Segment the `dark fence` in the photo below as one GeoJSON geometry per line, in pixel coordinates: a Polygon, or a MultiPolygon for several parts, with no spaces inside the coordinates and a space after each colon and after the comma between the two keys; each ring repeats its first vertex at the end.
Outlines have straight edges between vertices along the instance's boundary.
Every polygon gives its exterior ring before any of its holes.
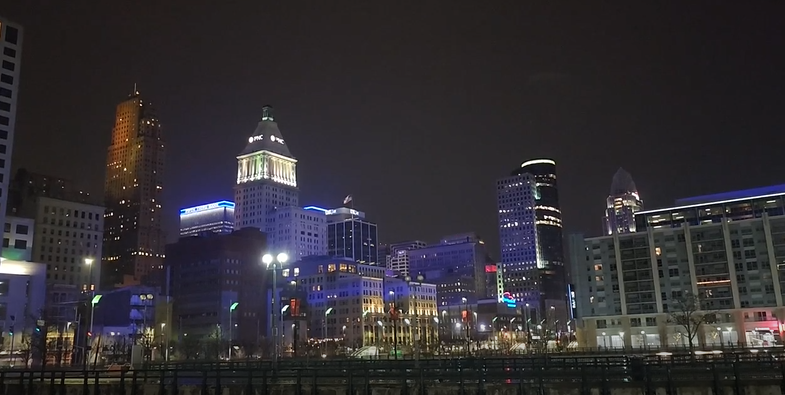
{"type": "Polygon", "coordinates": [[[658,389],[674,395],[679,388],[712,388],[713,393],[726,393],[729,387],[735,395],[750,393],[750,387],[775,386],[785,394],[785,362],[774,358],[745,359],[663,360],[632,358],[622,361],[597,358],[593,360],[481,359],[465,359],[418,361],[416,366],[409,361],[356,361],[336,363],[332,361],[303,366],[281,363],[274,366],[250,364],[171,366],[152,369],[79,371],[75,370],[27,371],[0,371],[0,394],[64,394],[76,386],[82,395],[138,395],[154,393],[159,395],[193,393],[197,391],[202,395],[222,394],[222,388],[232,388],[245,394],[315,394],[323,392],[354,394],[371,394],[376,389],[394,389],[402,394],[452,393],[459,394],[484,394],[489,393],[535,395],[545,394],[549,390],[565,391],[579,389],[581,395],[589,395],[596,389],[603,395],[610,395],[613,389],[637,388],[645,395],[654,395],[658,389]]]}

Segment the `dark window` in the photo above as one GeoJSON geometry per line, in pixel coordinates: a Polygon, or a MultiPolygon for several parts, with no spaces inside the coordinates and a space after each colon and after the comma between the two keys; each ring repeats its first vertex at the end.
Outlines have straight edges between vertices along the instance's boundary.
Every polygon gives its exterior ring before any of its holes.
{"type": "Polygon", "coordinates": [[[3,238],[3,248],[7,248],[9,245],[9,239],[7,238],[3,238]]]}
{"type": "Polygon", "coordinates": [[[10,232],[11,230],[11,224],[9,223],[5,223],[4,228],[4,232],[10,232]]]}
{"type": "MultiPolygon", "coordinates": [[[[9,290],[9,280],[7,279],[3,279],[1,280],[0,281],[0,296],[8,296],[9,290]]],[[[0,304],[0,310],[5,310],[5,304],[0,304]]],[[[4,317],[4,314],[1,315],[4,317]]]]}
{"type": "Polygon", "coordinates": [[[18,240],[15,240],[14,248],[19,249],[26,249],[27,247],[27,240],[20,239],[16,239],[18,240]]]}
{"type": "Polygon", "coordinates": [[[14,71],[15,69],[15,64],[12,62],[5,60],[3,60],[2,63],[2,68],[7,70],[14,71]]]}
{"type": "Polygon", "coordinates": [[[5,159],[0,159],[0,168],[5,168],[5,159]]]}
{"type": "Polygon", "coordinates": [[[0,110],[10,112],[10,103],[5,102],[1,101],[0,102],[0,110]]]}
{"type": "Polygon", "coordinates": [[[7,151],[7,146],[4,144],[0,144],[0,154],[5,154],[7,151]]]}
{"type": "Polygon", "coordinates": [[[16,57],[16,50],[9,47],[5,47],[3,52],[4,54],[5,55],[13,58],[16,57]]]}
{"type": "Polygon", "coordinates": [[[5,41],[10,43],[13,44],[17,44],[18,40],[19,32],[17,28],[11,26],[7,26],[6,28],[5,37],[5,41]]]}
{"type": "Polygon", "coordinates": [[[6,83],[9,84],[13,84],[13,77],[7,74],[1,74],[0,77],[0,82],[6,83]]]}
{"type": "Polygon", "coordinates": [[[24,234],[24,235],[28,234],[29,230],[29,228],[27,225],[23,225],[19,224],[16,227],[16,233],[19,234],[24,234]]]}
{"type": "Polygon", "coordinates": [[[0,139],[7,140],[8,138],[8,131],[4,130],[0,130],[0,139]]]}
{"type": "Polygon", "coordinates": [[[9,118],[4,116],[0,116],[0,125],[9,125],[10,121],[10,119],[9,118]]]}
{"type": "Polygon", "coordinates": [[[12,97],[12,93],[10,89],[0,87],[0,96],[2,96],[10,98],[12,97]]]}

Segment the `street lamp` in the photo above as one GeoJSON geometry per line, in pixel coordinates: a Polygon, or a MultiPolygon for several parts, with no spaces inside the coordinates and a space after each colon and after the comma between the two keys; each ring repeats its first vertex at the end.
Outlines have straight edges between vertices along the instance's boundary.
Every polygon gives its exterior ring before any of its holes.
{"type": "MultiPolygon", "coordinates": [[[[88,280],[87,289],[91,294],[92,297],[95,297],[95,288],[93,285],[93,265],[94,259],[87,257],[89,258],[84,258],[84,262],[88,267],[89,276],[88,280]]],[[[91,311],[90,326],[90,332],[92,335],[93,323],[93,315],[91,311]]],[[[89,346],[92,348],[92,339],[91,337],[89,346]]],[[[85,355],[84,357],[86,358],[89,356],[85,355]]]]}
{"type": "Polygon", "coordinates": [[[276,315],[277,311],[275,294],[277,291],[277,281],[276,272],[278,262],[282,265],[286,263],[289,258],[287,254],[283,252],[274,257],[272,254],[264,254],[261,261],[265,264],[266,268],[271,269],[273,274],[272,277],[271,306],[271,332],[274,344],[273,361],[277,361],[278,355],[278,341],[276,319],[276,315]]]}
{"type": "Polygon", "coordinates": [[[461,300],[464,306],[464,311],[466,318],[466,339],[467,355],[471,355],[470,345],[471,341],[471,336],[470,332],[471,324],[471,317],[469,313],[468,302],[467,297],[462,297],[461,300]]]}
{"type": "Polygon", "coordinates": [[[164,328],[165,330],[166,323],[161,323],[161,334],[164,345],[165,346],[164,359],[165,362],[168,362],[169,350],[169,340],[168,336],[165,336],[165,333],[164,328]]]}
{"type": "Polygon", "coordinates": [[[233,312],[237,307],[240,304],[237,302],[233,302],[233,304],[230,300],[229,317],[229,343],[228,360],[231,360],[232,356],[233,336],[233,329],[232,318],[233,312]]]}
{"type": "Polygon", "coordinates": [[[89,270],[88,289],[94,293],[95,289],[94,285],[93,284],[93,265],[94,259],[90,258],[86,258],[85,257],[84,262],[89,268],[89,270]]]}
{"type": "MultiPolygon", "coordinates": [[[[93,330],[94,317],[95,307],[98,304],[102,297],[102,295],[94,295],[91,301],[90,329],[91,339],[90,350],[93,351],[92,339],[94,339],[93,330]]],[[[97,360],[98,352],[99,351],[95,350],[95,356],[94,361],[95,359],[94,365],[97,364],[97,360]]]]}
{"type": "Polygon", "coordinates": [[[327,316],[335,310],[331,307],[326,310],[324,314],[323,325],[322,337],[323,347],[323,354],[326,354],[326,342],[327,338],[326,327],[327,316]]]}

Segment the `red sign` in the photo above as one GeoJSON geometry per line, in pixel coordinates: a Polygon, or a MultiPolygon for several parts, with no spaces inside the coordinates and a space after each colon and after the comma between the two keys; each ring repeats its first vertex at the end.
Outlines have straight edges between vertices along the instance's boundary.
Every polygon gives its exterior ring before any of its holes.
{"type": "Polygon", "coordinates": [[[497,266],[495,265],[485,265],[485,272],[488,273],[496,273],[497,271],[497,266]]]}

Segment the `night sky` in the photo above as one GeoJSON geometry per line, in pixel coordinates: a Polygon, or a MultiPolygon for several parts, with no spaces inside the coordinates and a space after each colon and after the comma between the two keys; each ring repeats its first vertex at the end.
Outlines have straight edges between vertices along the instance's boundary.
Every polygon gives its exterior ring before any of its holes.
{"type": "Polygon", "coordinates": [[[648,209],[666,205],[679,197],[784,183],[785,97],[785,3],[776,1],[726,2],[651,2],[574,2],[543,6],[526,1],[271,2],[243,1],[220,7],[206,1],[137,1],[131,2],[12,0],[0,4],[0,13],[25,26],[21,81],[13,165],[77,180],[84,189],[102,195],[105,160],[116,107],[137,82],[143,97],[157,107],[167,143],[165,206],[169,241],[176,238],[178,208],[219,199],[233,199],[236,159],[260,118],[263,104],[273,104],[277,122],[298,164],[301,203],[335,208],[349,192],[355,196],[355,207],[379,223],[382,242],[415,239],[434,241],[446,234],[477,230],[499,256],[494,182],[528,159],[550,157],[557,161],[561,202],[566,230],[598,235],[612,176],[620,165],[631,172],[648,209]]]}

